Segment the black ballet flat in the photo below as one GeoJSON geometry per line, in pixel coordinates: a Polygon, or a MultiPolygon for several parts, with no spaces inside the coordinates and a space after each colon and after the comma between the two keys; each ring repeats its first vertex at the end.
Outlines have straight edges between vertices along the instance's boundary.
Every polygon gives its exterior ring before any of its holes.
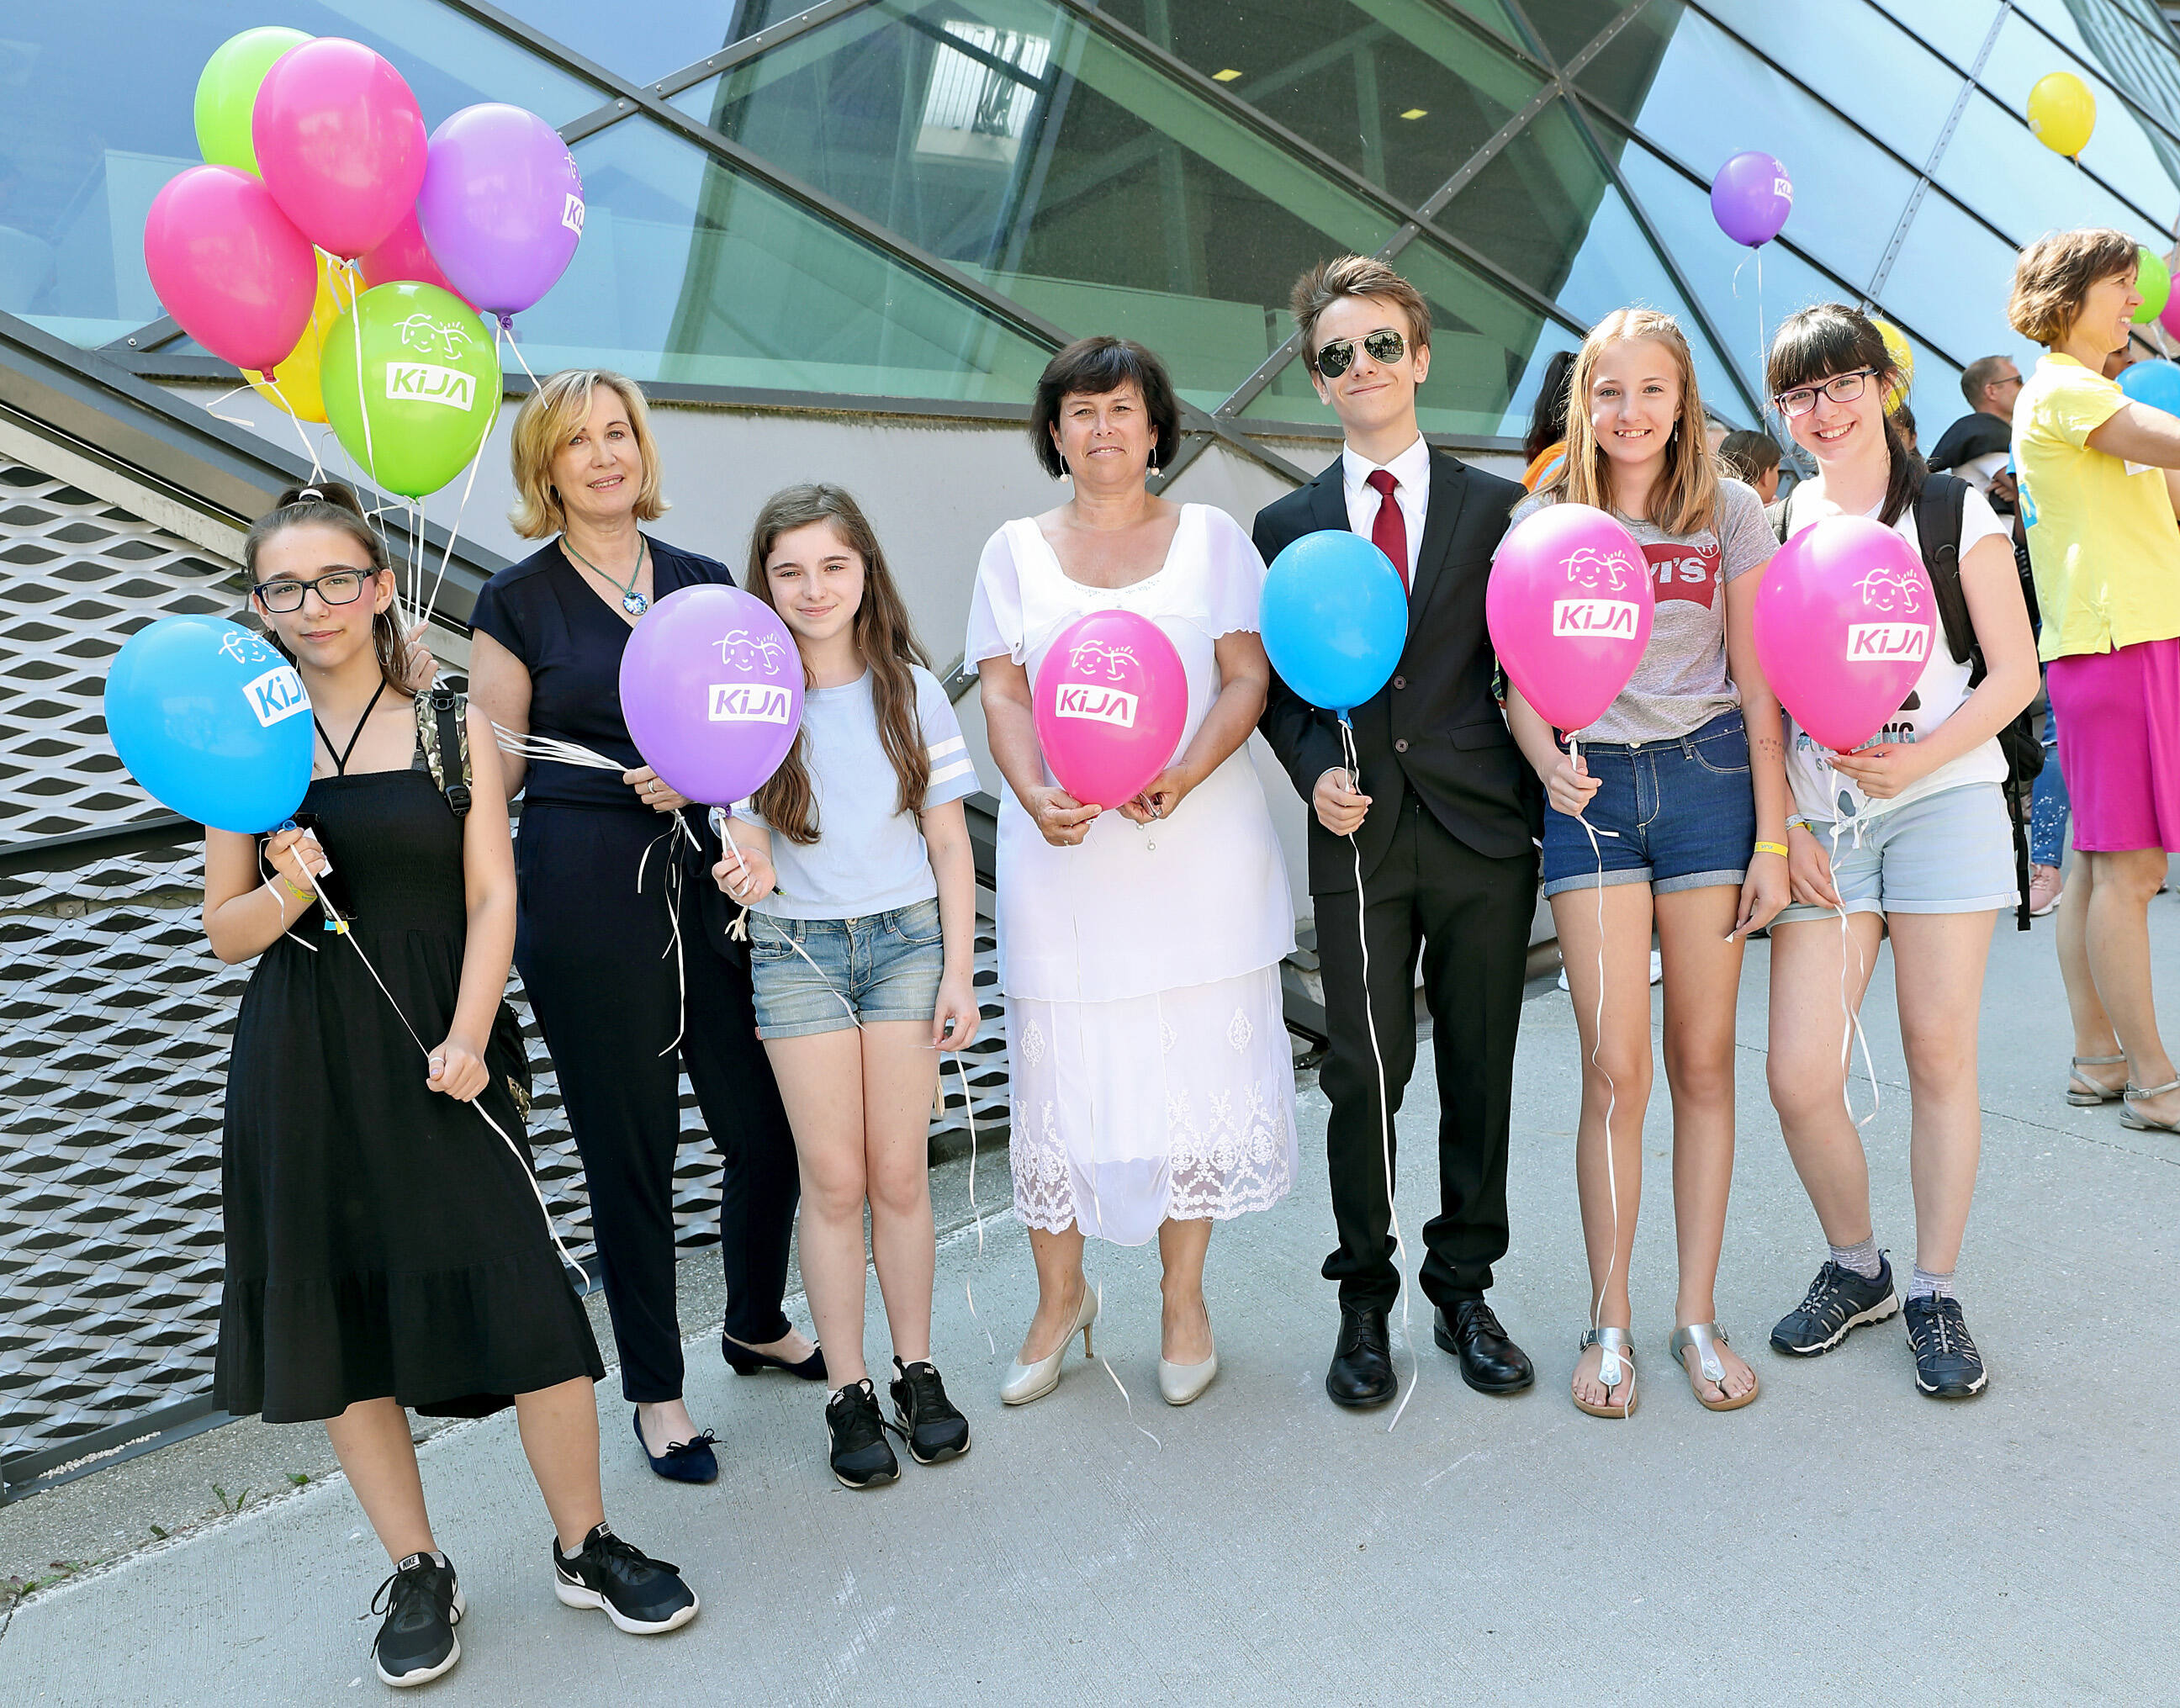
{"type": "Polygon", "coordinates": [[[709,1484],[718,1479],[718,1468],[714,1450],[715,1437],[708,1430],[690,1441],[670,1443],[663,1455],[652,1455],[642,1436],[640,1410],[631,1414],[639,1446],[654,1474],[664,1479],[694,1484],[709,1484]]]}
{"type": "Polygon", "coordinates": [[[801,1362],[790,1364],[777,1356],[752,1349],[722,1334],[721,1347],[724,1358],[738,1375],[749,1376],[767,1369],[777,1369],[807,1381],[824,1380],[828,1374],[821,1346],[814,1344],[812,1354],[801,1362]]]}

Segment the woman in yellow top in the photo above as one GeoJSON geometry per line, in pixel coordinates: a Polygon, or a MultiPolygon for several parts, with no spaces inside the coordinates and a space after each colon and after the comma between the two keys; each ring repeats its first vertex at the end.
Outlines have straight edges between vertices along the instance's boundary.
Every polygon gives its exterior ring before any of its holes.
{"type": "Polygon", "coordinates": [[[2152,995],[2147,908],[2166,874],[2166,851],[2180,846],[2180,419],[2131,399],[2100,372],[2109,352],[2125,345],[2141,297],[2136,289],[2137,241],[2115,230],[2089,229],[2047,236],[2022,253],[2007,310],[2013,328],[2048,349],[2018,396],[2013,419],[2013,453],[2043,625],[2040,648],[2058,730],[2059,759],[2073,801],[2078,862],[2059,906],[2058,948],[2076,1035],[2067,1100],[2088,1107],[2119,1098],[2127,1126],[2180,1132],[2180,1078],[2158,1033],[2152,995]]]}

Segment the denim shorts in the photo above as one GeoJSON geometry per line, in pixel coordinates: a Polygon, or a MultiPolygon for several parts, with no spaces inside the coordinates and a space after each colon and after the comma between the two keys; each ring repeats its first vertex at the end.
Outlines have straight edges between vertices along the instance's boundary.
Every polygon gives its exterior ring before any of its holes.
{"type": "Polygon", "coordinates": [[[1546,807],[1542,856],[1544,894],[1640,882],[1658,894],[1743,882],[1751,857],[1756,828],[1749,752],[1742,714],[1732,709],[1687,736],[1634,744],[1583,743],[1578,750],[1590,775],[1599,782],[1583,817],[1598,835],[1594,851],[1580,820],[1546,807]]]}
{"type": "Polygon", "coordinates": [[[753,912],[749,917],[751,974],[759,1038],[776,1039],[820,1034],[874,1022],[932,1022],[943,970],[944,946],[939,905],[934,898],[874,915],[844,919],[798,920],[753,912]]]}
{"type": "MultiPolygon", "coordinates": [[[[1864,817],[1858,835],[1852,821],[1841,826],[1835,854],[1830,824],[1812,826],[1831,862],[1833,887],[1847,913],[1972,914],[2011,907],[2018,900],[2011,821],[2000,784],[1985,780],[1951,788],[1864,817]]],[[[1774,924],[1838,919],[1832,908],[1794,902],[1779,914],[1774,924]]]]}

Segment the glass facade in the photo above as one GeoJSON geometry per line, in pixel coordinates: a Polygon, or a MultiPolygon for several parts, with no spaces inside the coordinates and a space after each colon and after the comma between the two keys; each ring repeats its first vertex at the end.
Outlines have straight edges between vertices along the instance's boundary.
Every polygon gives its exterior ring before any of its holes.
{"type": "MultiPolygon", "coordinates": [[[[590,196],[585,242],[562,284],[516,323],[529,366],[610,364],[645,379],[801,405],[829,397],[923,399],[972,411],[1024,403],[1048,352],[1068,336],[1117,331],[1162,352],[1186,402],[1236,433],[1323,432],[1330,423],[1291,343],[1286,292],[1307,266],[1344,249],[1388,255],[1429,298],[1435,322],[1426,428],[1474,440],[1519,437],[1544,362],[1611,307],[1638,302],[1678,313],[1695,347],[1707,405],[1737,425],[1758,420],[1763,333],[1792,307],[1827,297],[1869,304],[1904,329],[1917,353],[1916,402],[1930,432],[1958,414],[1957,371],[1978,355],[2030,355],[2002,317],[2014,252],[2046,229],[2108,223],[2165,250],[2180,212],[2180,41],[2147,0],[658,0],[630,14],[561,0],[294,0],[278,21],[368,41],[404,70],[432,122],[481,99],[530,106],[570,135],[590,196]],[[1777,154],[1797,187],[1792,218],[1759,260],[1715,230],[1706,186],[1727,155],[1750,147],[1777,154]],[[2098,129],[2078,164],[2044,150],[2022,117],[2029,86],[2051,69],[2073,70],[2097,93],[2098,129]]],[[[0,25],[0,307],[87,346],[136,339],[136,366],[202,355],[162,323],[141,262],[141,223],[159,185],[194,160],[194,73],[221,40],[267,17],[256,0],[79,0],[14,9],[0,25]]]]}

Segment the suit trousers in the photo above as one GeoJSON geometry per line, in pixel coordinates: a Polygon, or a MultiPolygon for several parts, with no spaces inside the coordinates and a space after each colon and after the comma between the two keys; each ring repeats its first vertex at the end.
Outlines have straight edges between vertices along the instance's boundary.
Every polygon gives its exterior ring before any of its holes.
{"type": "Polygon", "coordinates": [[[698,886],[713,883],[701,861],[660,814],[538,804],[526,808],[518,840],[519,912],[515,961],[550,1053],[586,1177],[597,1251],[629,1401],[650,1403],[680,1397],[685,1370],[676,1302],[674,1172],[680,1138],[680,1078],[685,1066],[724,1170],[718,1226],[727,1298],[724,1331],[743,1343],[768,1343],[789,1331],[781,1306],[800,1182],[791,1132],[755,1026],[748,968],[714,946],[701,917],[698,886]],[[672,947],[667,869],[678,864],[680,971],[672,947]]]}
{"type": "Polygon", "coordinates": [[[1429,1016],[1439,1098],[1439,1210],[1423,1228],[1422,1292],[1442,1308],[1484,1294],[1509,1242],[1506,1190],[1513,1063],[1539,867],[1534,851],[1500,859],[1480,855],[1447,831],[1412,791],[1402,791],[1392,844],[1362,885],[1360,928],[1357,895],[1340,892],[1313,898],[1330,1044],[1319,1079],[1331,1105],[1327,1153],[1339,1245],[1323,1266],[1324,1278],[1338,1282],[1343,1308],[1389,1308],[1399,1293],[1387,1189],[1398,1158],[1390,1132],[1418,1054],[1414,994],[1419,956],[1429,1016]],[[1376,1051],[1366,1022],[1362,946],[1367,937],[1376,1051]],[[1387,1096],[1382,1118],[1379,1093],[1380,1055],[1387,1096]]]}

